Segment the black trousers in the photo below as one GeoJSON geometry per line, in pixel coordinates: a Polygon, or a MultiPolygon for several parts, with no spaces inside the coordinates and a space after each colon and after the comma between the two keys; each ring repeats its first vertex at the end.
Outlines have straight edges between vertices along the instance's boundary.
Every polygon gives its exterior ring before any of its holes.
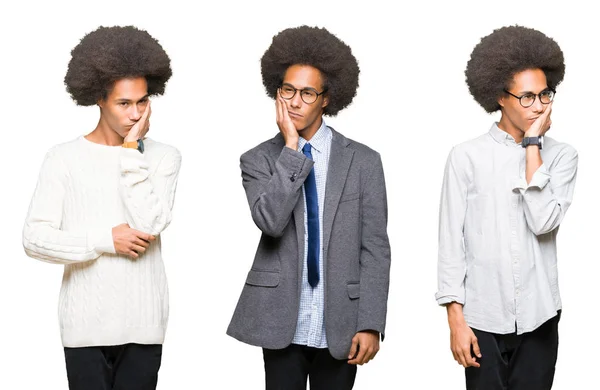
{"type": "Polygon", "coordinates": [[[69,390],[152,390],[156,389],[159,368],[161,363],[162,345],[124,344],[126,345],[71,348],[64,347],[69,386],[69,390]]]}
{"type": "Polygon", "coordinates": [[[519,335],[515,333],[502,335],[490,333],[474,329],[483,358],[478,359],[481,368],[469,367],[465,369],[467,390],[547,390],[551,389],[555,372],[558,347],[558,323],[560,319],[560,310],[557,316],[552,318],[533,331],[519,335]]]}
{"type": "Polygon", "coordinates": [[[266,390],[306,390],[308,376],[311,390],[349,390],[353,388],[357,369],[355,365],[348,364],[346,360],[338,360],[332,357],[327,348],[322,349],[292,344],[286,348],[277,350],[263,349],[263,354],[265,366],[266,390]]]}

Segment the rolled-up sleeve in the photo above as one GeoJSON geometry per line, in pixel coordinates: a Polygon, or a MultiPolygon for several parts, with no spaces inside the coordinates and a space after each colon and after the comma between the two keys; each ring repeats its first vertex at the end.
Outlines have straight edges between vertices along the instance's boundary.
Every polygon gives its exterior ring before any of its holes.
{"type": "Polygon", "coordinates": [[[547,234],[559,226],[572,202],[576,179],[578,162],[578,155],[575,149],[571,147],[566,147],[549,166],[545,163],[540,166],[534,174],[529,184],[525,181],[523,172],[521,178],[512,190],[520,192],[523,199],[523,208],[528,227],[535,235],[547,234]]]}

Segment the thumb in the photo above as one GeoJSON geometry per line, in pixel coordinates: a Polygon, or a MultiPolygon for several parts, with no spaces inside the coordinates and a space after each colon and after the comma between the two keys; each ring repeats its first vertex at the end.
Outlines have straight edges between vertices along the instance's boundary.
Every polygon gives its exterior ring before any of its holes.
{"type": "Polygon", "coordinates": [[[473,351],[478,358],[481,358],[482,355],[481,354],[480,348],[478,344],[478,341],[476,337],[475,337],[472,339],[473,351]]]}
{"type": "Polygon", "coordinates": [[[355,335],[352,340],[352,344],[350,349],[350,353],[349,354],[348,359],[350,359],[354,358],[357,352],[358,340],[358,335],[355,335]]]}

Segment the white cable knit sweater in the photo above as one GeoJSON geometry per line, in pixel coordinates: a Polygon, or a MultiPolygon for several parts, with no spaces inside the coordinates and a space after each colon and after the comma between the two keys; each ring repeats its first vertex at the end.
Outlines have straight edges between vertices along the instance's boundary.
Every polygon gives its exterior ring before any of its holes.
{"type": "Polygon", "coordinates": [[[144,155],[133,149],[95,144],[81,136],[75,140],[53,147],[46,156],[30,206],[23,232],[23,244],[27,255],[45,261],[65,265],[59,301],[59,318],[63,345],[67,347],[114,345],[129,343],[162,344],[168,319],[168,290],[161,253],[160,233],[169,225],[182,156],[175,148],[149,139],[144,139],[145,149],[144,155]],[[157,236],[145,253],[135,260],[116,254],[112,237],[112,228],[123,223],[128,223],[130,227],[157,236]]]}

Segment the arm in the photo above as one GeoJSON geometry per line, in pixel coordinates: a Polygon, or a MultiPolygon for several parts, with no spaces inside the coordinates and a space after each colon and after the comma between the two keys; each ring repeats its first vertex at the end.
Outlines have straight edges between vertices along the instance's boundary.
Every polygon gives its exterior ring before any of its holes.
{"type": "Polygon", "coordinates": [[[154,236],[159,234],[170,224],[172,217],[172,211],[181,162],[181,154],[175,149],[170,149],[164,154],[153,173],[151,173],[145,156],[134,149],[122,148],[121,153],[121,164],[120,193],[125,209],[126,218],[130,227],[154,236]]]}
{"type": "Polygon", "coordinates": [[[440,306],[453,302],[464,304],[465,300],[465,291],[464,282],[466,274],[466,266],[465,253],[463,245],[463,231],[467,205],[468,180],[464,172],[459,169],[460,165],[456,155],[455,148],[450,153],[446,164],[440,202],[438,246],[438,291],[435,298],[440,306]]]}
{"type": "MultiPolygon", "coordinates": [[[[537,167],[529,183],[522,180],[513,188],[522,194],[524,212],[528,227],[536,235],[546,234],[557,228],[562,221],[572,201],[577,172],[578,154],[572,147],[566,147],[558,157],[555,164],[549,168],[543,162],[537,167]]],[[[526,170],[529,170],[529,166],[541,161],[540,150],[535,146],[529,146],[526,152],[526,170]]]]}
{"type": "Polygon", "coordinates": [[[359,311],[357,330],[362,331],[370,330],[378,332],[384,337],[387,308],[391,254],[387,231],[387,201],[384,174],[381,160],[378,154],[376,160],[371,163],[362,188],[362,236],[360,258],[360,288],[359,311]]]}
{"type": "Polygon", "coordinates": [[[266,156],[262,155],[255,149],[242,155],[240,161],[243,183],[253,220],[262,232],[273,237],[281,236],[290,219],[295,206],[302,192],[302,186],[315,163],[302,154],[284,146],[272,170],[269,165],[266,156]]]}
{"type": "Polygon", "coordinates": [[[360,259],[360,294],[358,316],[357,332],[353,338],[348,358],[348,364],[356,364],[360,365],[367,363],[375,357],[379,350],[379,338],[384,338],[389,286],[389,278],[391,254],[387,231],[387,202],[385,180],[381,159],[378,154],[376,160],[369,164],[370,170],[366,174],[362,189],[362,235],[360,259]]]}
{"type": "Polygon", "coordinates": [[[477,357],[481,356],[476,336],[464,319],[463,308],[465,301],[465,289],[464,282],[466,274],[466,263],[463,242],[464,223],[467,207],[468,179],[458,160],[456,148],[450,152],[446,165],[440,203],[439,230],[438,277],[438,290],[436,297],[438,304],[446,306],[451,338],[451,349],[455,360],[466,368],[470,366],[479,367],[479,364],[471,354],[471,345],[477,357]]]}
{"type": "Polygon", "coordinates": [[[68,232],[61,229],[67,175],[66,168],[60,158],[51,150],[47,155],[42,166],[37,184],[23,229],[23,244],[26,254],[33,258],[52,263],[65,264],[83,262],[96,259],[104,252],[115,253],[112,236],[112,227],[108,226],[97,230],[77,232],[70,231],[68,232]]]}

